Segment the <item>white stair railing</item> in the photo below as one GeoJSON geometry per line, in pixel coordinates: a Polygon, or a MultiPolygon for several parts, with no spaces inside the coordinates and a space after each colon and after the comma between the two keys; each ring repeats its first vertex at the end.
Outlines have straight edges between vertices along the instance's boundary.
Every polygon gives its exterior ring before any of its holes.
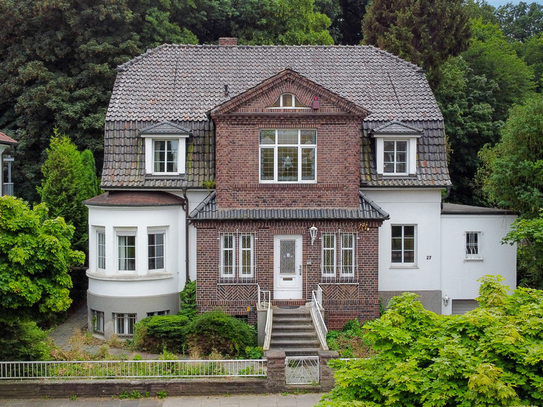
{"type": "Polygon", "coordinates": [[[258,284],[258,304],[261,309],[267,308],[266,316],[265,335],[263,349],[265,351],[269,350],[270,346],[271,339],[272,323],[272,316],[273,312],[271,306],[271,290],[262,290],[258,284]]]}
{"type": "Polygon", "coordinates": [[[312,293],[311,314],[316,331],[323,350],[328,350],[326,339],[326,335],[328,331],[323,317],[322,312],[324,309],[322,305],[322,289],[320,285],[318,285],[317,290],[313,290],[312,293]]]}

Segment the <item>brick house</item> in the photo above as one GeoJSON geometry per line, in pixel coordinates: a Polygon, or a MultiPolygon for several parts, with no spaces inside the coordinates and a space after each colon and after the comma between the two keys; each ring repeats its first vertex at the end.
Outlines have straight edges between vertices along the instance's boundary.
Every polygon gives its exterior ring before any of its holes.
{"type": "Polygon", "coordinates": [[[86,201],[89,208],[89,320],[98,334],[130,334],[134,322],[146,316],[178,312],[178,293],[189,279],[197,279],[197,302],[200,311],[218,308],[256,323],[258,289],[269,290],[275,303],[295,306],[311,300],[313,290],[321,292],[327,326],[338,329],[349,319],[367,320],[379,316],[379,301],[403,291],[418,291],[426,307],[442,313],[455,312],[454,304],[473,307],[477,275],[501,273],[514,285],[514,250],[497,250],[501,236],[482,236],[490,224],[497,235],[505,231],[514,217],[508,212],[462,207],[467,225],[458,230],[458,221],[446,221],[446,209],[441,202],[442,192],[450,187],[443,118],[422,69],[374,47],[312,46],[238,46],[230,40],[215,46],[162,45],[120,67],[106,118],[102,187],[107,193],[86,201]],[[464,270],[453,270],[441,261],[452,253],[452,259],[461,258],[464,270]],[[484,246],[486,256],[469,258],[468,252],[480,254],[484,246]]]}

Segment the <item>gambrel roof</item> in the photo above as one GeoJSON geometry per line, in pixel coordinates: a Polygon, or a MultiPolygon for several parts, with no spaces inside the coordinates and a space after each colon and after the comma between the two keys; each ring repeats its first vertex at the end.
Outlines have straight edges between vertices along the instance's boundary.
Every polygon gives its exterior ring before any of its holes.
{"type": "Polygon", "coordinates": [[[161,189],[201,188],[204,181],[215,179],[215,132],[209,113],[239,96],[285,72],[293,72],[336,95],[361,111],[369,113],[362,122],[361,187],[401,187],[405,186],[432,187],[445,187],[450,185],[446,159],[446,142],[442,115],[422,69],[391,54],[370,46],[229,46],[207,45],[162,45],[120,66],[106,117],[102,188],[161,189]],[[165,122],[190,132],[187,151],[187,173],[179,176],[146,176],[144,165],[144,149],[138,136],[141,130],[165,122]],[[410,177],[382,177],[377,174],[375,166],[375,144],[370,134],[376,130],[421,132],[417,145],[417,175],[410,177]]]}

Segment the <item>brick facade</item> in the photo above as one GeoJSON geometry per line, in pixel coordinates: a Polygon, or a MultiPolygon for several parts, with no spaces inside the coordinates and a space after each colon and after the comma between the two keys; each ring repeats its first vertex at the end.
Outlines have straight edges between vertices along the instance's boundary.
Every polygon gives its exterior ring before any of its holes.
{"type": "Polygon", "coordinates": [[[272,291],[273,299],[274,281],[274,235],[301,235],[303,239],[303,276],[302,299],[310,302],[312,292],[320,284],[323,290],[323,302],[327,324],[330,329],[340,328],[347,320],[357,318],[363,321],[377,317],[379,313],[378,290],[378,229],[380,222],[369,222],[367,225],[358,221],[280,221],[214,222],[196,221],[197,232],[197,268],[198,272],[197,301],[199,310],[204,311],[219,308],[234,315],[247,316],[250,323],[256,322],[257,284],[263,289],[272,291]],[[220,277],[220,237],[222,233],[252,233],[255,238],[255,277],[252,281],[244,283],[222,283],[220,277]],[[321,276],[321,244],[320,235],[324,233],[356,233],[356,258],[358,266],[354,281],[341,282],[338,269],[335,282],[324,281],[321,276]],[[309,228],[314,225],[319,231],[313,246],[309,234],[309,228]]]}
{"type": "MultiPolygon", "coordinates": [[[[361,139],[361,122],[365,113],[347,101],[291,71],[287,71],[234,98],[211,113],[216,129],[216,201],[218,210],[233,209],[337,208],[356,210],[359,206],[361,139]],[[260,183],[260,129],[316,129],[316,183],[260,183]],[[309,108],[269,108],[284,93],[294,94],[298,100],[309,108]],[[318,106],[311,103],[318,98],[318,106]]],[[[278,235],[302,236],[303,285],[301,298],[291,303],[301,303],[312,300],[312,291],[321,285],[323,292],[323,303],[328,327],[332,329],[340,328],[349,319],[358,318],[362,321],[377,317],[379,313],[378,294],[378,231],[381,221],[309,219],[301,220],[193,221],[197,229],[197,303],[200,311],[220,308],[234,315],[246,316],[251,324],[257,321],[256,307],[258,288],[271,291],[274,300],[274,237],[278,235]],[[254,237],[255,275],[250,281],[227,281],[220,277],[220,238],[223,233],[250,234],[254,237]],[[324,280],[321,273],[322,256],[321,233],[336,233],[336,260],[339,265],[341,233],[353,233],[356,238],[355,262],[357,266],[354,277],[348,280],[340,280],[339,266],[335,278],[324,280]],[[313,225],[317,227],[319,235],[312,246],[308,229],[313,225]]]]}

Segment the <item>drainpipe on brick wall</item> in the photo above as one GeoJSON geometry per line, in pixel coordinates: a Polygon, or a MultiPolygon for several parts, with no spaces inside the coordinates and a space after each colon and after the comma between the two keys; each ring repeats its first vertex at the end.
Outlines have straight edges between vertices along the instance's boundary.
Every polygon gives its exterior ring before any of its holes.
{"type": "Polygon", "coordinates": [[[185,254],[186,268],[186,285],[190,281],[189,260],[189,221],[190,217],[189,212],[189,202],[187,196],[187,188],[183,188],[182,193],[183,193],[184,203],[182,207],[185,212],[186,216],[185,227],[185,248],[186,256],[185,254]]]}

